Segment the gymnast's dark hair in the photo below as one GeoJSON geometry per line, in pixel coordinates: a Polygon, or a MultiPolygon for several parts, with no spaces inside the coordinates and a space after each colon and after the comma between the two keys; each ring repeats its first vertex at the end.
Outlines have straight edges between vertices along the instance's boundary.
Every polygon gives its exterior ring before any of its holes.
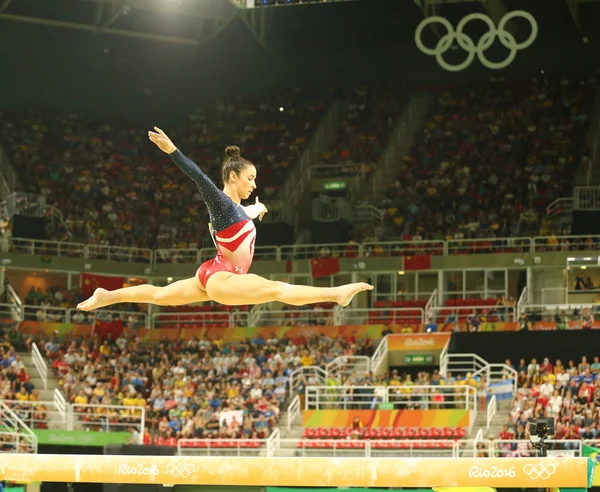
{"type": "Polygon", "coordinates": [[[232,171],[239,176],[242,170],[248,166],[252,165],[251,162],[240,156],[240,148],[237,146],[228,146],[225,150],[226,157],[222,166],[222,178],[224,185],[230,180],[230,174],[232,171]]]}

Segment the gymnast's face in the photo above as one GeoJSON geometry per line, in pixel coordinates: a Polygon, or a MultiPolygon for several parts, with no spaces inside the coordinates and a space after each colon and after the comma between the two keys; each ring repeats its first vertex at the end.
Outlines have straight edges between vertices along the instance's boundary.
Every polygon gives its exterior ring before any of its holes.
{"type": "Polygon", "coordinates": [[[252,193],[257,187],[255,182],[257,173],[256,169],[253,165],[249,165],[244,167],[238,176],[233,171],[231,178],[236,188],[237,193],[241,199],[248,199],[252,193]]]}

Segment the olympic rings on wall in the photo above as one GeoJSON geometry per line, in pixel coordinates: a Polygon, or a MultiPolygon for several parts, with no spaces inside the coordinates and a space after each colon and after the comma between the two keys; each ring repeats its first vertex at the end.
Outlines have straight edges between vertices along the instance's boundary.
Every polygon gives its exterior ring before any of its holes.
{"type": "Polygon", "coordinates": [[[491,69],[500,69],[509,66],[516,57],[517,51],[525,49],[532,45],[538,35],[538,26],[534,17],[528,11],[516,10],[505,14],[500,21],[497,28],[490,17],[481,13],[473,13],[466,16],[461,20],[455,30],[449,21],[445,17],[434,16],[423,19],[417,27],[415,33],[415,42],[420,51],[427,55],[434,56],[441,67],[448,71],[456,72],[461,71],[470,66],[476,54],[482,65],[491,69]],[[531,24],[531,33],[525,41],[517,43],[511,32],[505,30],[506,24],[515,17],[525,18],[531,24]],[[433,23],[440,23],[448,32],[441,37],[434,48],[429,48],[424,45],[422,39],[422,33],[423,29],[433,23]],[[496,38],[510,51],[507,58],[499,63],[488,60],[484,53],[494,42],[496,38]],[[466,24],[473,20],[482,20],[490,29],[475,43],[472,38],[463,32],[466,24]],[[455,40],[461,48],[467,52],[467,58],[461,63],[454,65],[446,62],[442,56],[453,46],[455,40]]]}

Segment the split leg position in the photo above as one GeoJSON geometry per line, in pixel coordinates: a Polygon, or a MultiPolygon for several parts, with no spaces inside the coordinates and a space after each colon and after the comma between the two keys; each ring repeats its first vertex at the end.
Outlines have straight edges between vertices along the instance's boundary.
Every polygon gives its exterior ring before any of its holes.
{"type": "Polygon", "coordinates": [[[95,291],[92,297],[76,306],[83,311],[87,311],[122,302],[133,303],[149,303],[165,306],[173,306],[203,302],[211,300],[226,305],[233,306],[237,305],[258,304],[276,301],[296,306],[325,302],[335,302],[346,307],[355,295],[362,291],[371,290],[373,287],[365,283],[356,283],[327,288],[288,284],[283,282],[269,280],[254,274],[239,275],[228,272],[217,272],[210,277],[205,290],[196,277],[178,281],[164,287],[144,285],[130,287],[109,291],[100,288],[95,291]]]}

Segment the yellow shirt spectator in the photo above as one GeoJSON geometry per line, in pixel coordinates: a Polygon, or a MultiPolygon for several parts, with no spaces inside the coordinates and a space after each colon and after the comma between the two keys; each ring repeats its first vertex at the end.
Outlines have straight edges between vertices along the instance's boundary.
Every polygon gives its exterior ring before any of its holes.
{"type": "Polygon", "coordinates": [[[75,404],[80,405],[84,405],[88,404],[88,397],[84,395],[79,395],[75,397],[74,402],[75,404]]]}
{"type": "Polygon", "coordinates": [[[314,365],[314,358],[311,356],[313,355],[303,355],[301,358],[301,364],[304,366],[309,366],[314,365]]]}
{"type": "Polygon", "coordinates": [[[28,401],[29,399],[29,394],[28,396],[27,392],[23,392],[23,390],[20,390],[17,394],[16,396],[18,401],[28,401]]]}
{"type": "Polygon", "coordinates": [[[102,344],[99,350],[101,355],[102,354],[104,356],[109,356],[111,352],[111,349],[109,345],[107,344],[102,344]]]}

